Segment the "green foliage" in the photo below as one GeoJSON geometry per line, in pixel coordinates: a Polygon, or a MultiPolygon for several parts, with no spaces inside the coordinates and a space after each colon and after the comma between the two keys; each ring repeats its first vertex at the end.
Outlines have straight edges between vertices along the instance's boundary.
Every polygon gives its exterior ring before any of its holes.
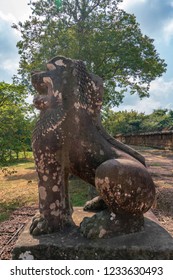
{"type": "Polygon", "coordinates": [[[29,106],[24,102],[24,98],[26,93],[25,87],[20,85],[8,84],[0,81],[0,165],[1,165],[8,160],[12,160],[14,156],[18,158],[20,150],[25,153],[28,149],[31,149],[31,143],[30,143],[32,123],[28,114],[29,111],[30,113],[29,106]]]}
{"type": "Polygon", "coordinates": [[[62,0],[54,0],[55,2],[55,4],[58,10],[60,9],[62,4],[62,0]]]}
{"type": "Polygon", "coordinates": [[[108,110],[104,112],[103,117],[103,124],[106,129],[111,135],[122,134],[132,134],[149,132],[153,132],[165,130],[172,130],[173,128],[173,112],[172,110],[168,111],[167,109],[157,109],[159,110],[154,110],[152,114],[148,115],[146,115],[143,113],[139,113],[135,111],[127,112],[128,111],[115,112],[111,110],[108,110]]]}
{"type": "Polygon", "coordinates": [[[4,82],[0,82],[0,110],[3,106],[7,106],[11,104],[11,103],[16,104],[21,104],[23,103],[25,98],[27,95],[25,88],[23,85],[9,84],[4,82]]]}
{"type": "Polygon", "coordinates": [[[158,110],[154,110],[153,113],[147,116],[143,124],[144,128],[146,132],[151,131],[151,132],[156,131],[168,130],[172,130],[173,128],[173,112],[172,110],[164,109],[156,109],[158,110]]]}
{"type": "Polygon", "coordinates": [[[32,70],[44,68],[44,64],[51,58],[59,54],[69,57],[85,61],[88,70],[97,74],[103,78],[105,82],[105,87],[104,104],[113,106],[118,105],[122,102],[125,93],[128,89],[132,94],[137,92],[141,98],[149,95],[149,87],[151,82],[157,77],[161,76],[166,69],[166,65],[157,52],[154,46],[152,39],[142,34],[139,26],[134,15],[129,14],[124,11],[119,9],[118,5],[122,0],[92,0],[88,1],[84,0],[66,0],[62,1],[61,8],[57,10],[56,0],[31,0],[30,5],[32,10],[32,14],[28,20],[24,22],[19,22],[18,25],[13,25],[14,28],[20,31],[22,39],[17,44],[20,56],[20,65],[19,74],[22,75],[23,82],[27,85],[29,80],[28,76],[32,70]]]}

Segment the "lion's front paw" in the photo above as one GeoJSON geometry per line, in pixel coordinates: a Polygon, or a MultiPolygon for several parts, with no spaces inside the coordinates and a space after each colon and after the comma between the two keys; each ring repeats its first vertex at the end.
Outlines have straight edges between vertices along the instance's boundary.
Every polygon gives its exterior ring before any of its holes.
{"type": "Polygon", "coordinates": [[[30,233],[35,236],[38,235],[50,233],[50,228],[48,226],[48,221],[40,214],[37,215],[33,218],[32,223],[30,227],[30,233]]]}
{"type": "Polygon", "coordinates": [[[102,211],[97,213],[93,216],[89,218],[87,217],[84,218],[80,225],[80,230],[83,236],[87,237],[88,238],[105,238],[113,236],[115,236],[137,232],[142,230],[144,225],[144,219],[143,215],[127,214],[129,213],[119,214],[115,214],[106,209],[102,211]]]}
{"type": "Polygon", "coordinates": [[[83,210],[86,211],[99,211],[103,210],[107,208],[107,206],[103,200],[100,196],[98,196],[96,197],[89,201],[88,200],[84,206],[83,210]]]}
{"type": "Polygon", "coordinates": [[[107,235],[109,231],[107,223],[109,216],[110,215],[108,211],[105,210],[98,213],[91,217],[85,217],[81,223],[80,226],[80,230],[83,236],[93,239],[94,238],[102,238],[107,235]]]}

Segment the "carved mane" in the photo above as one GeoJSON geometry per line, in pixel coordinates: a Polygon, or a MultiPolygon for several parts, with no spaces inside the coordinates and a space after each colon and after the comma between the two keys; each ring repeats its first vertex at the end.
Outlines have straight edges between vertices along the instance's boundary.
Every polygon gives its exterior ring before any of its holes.
{"type": "MultiPolygon", "coordinates": [[[[40,133],[43,133],[56,123],[62,120],[64,115],[66,111],[74,108],[74,106],[79,109],[85,109],[87,113],[91,116],[100,134],[116,148],[121,150],[127,153],[132,156],[145,165],[145,160],[143,156],[131,148],[123,144],[112,137],[106,132],[101,123],[101,111],[103,95],[103,83],[102,79],[98,76],[87,72],[84,62],[79,60],[74,60],[61,56],[57,56],[52,59],[47,63],[47,67],[48,71],[41,73],[43,80],[40,84],[45,90],[44,82],[48,84],[48,91],[47,96],[53,99],[54,97],[54,102],[49,101],[50,105],[46,110],[42,110],[41,114],[36,127],[33,134],[33,138],[39,137],[40,133]],[[60,74],[59,81],[60,85],[55,84],[51,77],[56,77],[60,74]],[[60,93],[58,90],[57,86],[60,86],[60,93]],[[49,71],[50,75],[50,78],[47,76],[49,71]],[[61,97],[62,99],[62,104],[61,101],[61,97]]],[[[36,88],[38,92],[38,81],[36,81],[36,88]]],[[[33,77],[33,85],[34,83],[34,75],[33,77]]],[[[43,99],[46,97],[43,95],[43,99]]]]}

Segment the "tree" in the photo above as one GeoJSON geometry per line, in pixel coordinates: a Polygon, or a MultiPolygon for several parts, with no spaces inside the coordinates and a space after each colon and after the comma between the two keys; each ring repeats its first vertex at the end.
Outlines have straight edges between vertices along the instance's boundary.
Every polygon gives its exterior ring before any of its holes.
{"type": "Polygon", "coordinates": [[[128,111],[115,112],[111,110],[108,110],[104,112],[103,117],[103,124],[106,130],[113,136],[117,134],[125,134],[123,135],[132,134],[145,133],[150,132],[154,132],[166,130],[168,131],[173,129],[173,112],[172,110],[164,109],[156,109],[158,110],[154,110],[151,114],[147,115],[143,113],[139,113],[135,111],[127,112],[128,111]]]}
{"type": "Polygon", "coordinates": [[[113,136],[114,136],[117,134],[130,134],[142,132],[143,128],[143,123],[146,118],[146,115],[143,113],[139,113],[135,111],[132,110],[131,112],[126,111],[115,112],[111,110],[108,110],[104,116],[103,120],[103,124],[106,130],[113,136]]]}
{"type": "Polygon", "coordinates": [[[7,106],[11,104],[11,103],[18,104],[23,104],[24,101],[25,103],[25,98],[27,95],[26,89],[24,85],[16,85],[15,83],[9,84],[4,82],[0,82],[0,111],[3,106],[7,106]]]}
{"type": "Polygon", "coordinates": [[[4,82],[0,82],[0,163],[6,162],[8,158],[9,160],[13,159],[12,158],[15,152],[17,159],[20,151],[26,152],[26,149],[31,149],[31,144],[30,140],[31,136],[31,128],[30,115],[27,113],[30,113],[30,109],[28,105],[24,101],[24,96],[26,95],[26,91],[25,87],[21,85],[9,84],[4,82]]]}
{"type": "Polygon", "coordinates": [[[28,20],[22,23],[14,24],[13,27],[21,32],[21,39],[17,44],[20,56],[20,66],[19,73],[27,84],[29,80],[28,75],[33,70],[38,69],[42,69],[47,61],[58,54],[85,61],[88,70],[97,74],[103,78],[105,87],[104,104],[111,106],[118,105],[122,102],[125,92],[129,90],[131,94],[137,92],[141,98],[145,96],[149,96],[149,87],[151,82],[157,77],[161,76],[166,69],[166,65],[162,59],[160,59],[152,40],[147,36],[143,35],[134,15],[129,14],[118,8],[118,4],[123,0],[64,0],[61,7],[57,9],[55,4],[55,0],[31,0],[30,5],[32,10],[32,14],[28,20]]]}
{"type": "Polygon", "coordinates": [[[168,130],[172,129],[173,125],[173,121],[172,110],[168,111],[168,109],[156,109],[158,110],[154,110],[150,115],[146,116],[145,120],[143,124],[143,129],[144,127],[145,132],[153,132],[157,131],[168,130]]]}

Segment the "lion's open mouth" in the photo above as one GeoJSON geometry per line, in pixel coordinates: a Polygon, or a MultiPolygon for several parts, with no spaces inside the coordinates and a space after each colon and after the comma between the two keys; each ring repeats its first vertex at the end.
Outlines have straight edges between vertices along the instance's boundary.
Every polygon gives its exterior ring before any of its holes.
{"type": "Polygon", "coordinates": [[[50,77],[47,77],[45,72],[37,72],[39,71],[32,73],[32,83],[35,89],[38,93],[38,94],[43,95],[48,95],[52,94],[52,91],[53,85],[52,81],[50,77]]]}
{"type": "Polygon", "coordinates": [[[38,84],[35,86],[34,86],[37,92],[41,95],[48,95],[48,88],[46,84],[45,83],[41,83],[41,84],[38,85],[38,84]]]}

